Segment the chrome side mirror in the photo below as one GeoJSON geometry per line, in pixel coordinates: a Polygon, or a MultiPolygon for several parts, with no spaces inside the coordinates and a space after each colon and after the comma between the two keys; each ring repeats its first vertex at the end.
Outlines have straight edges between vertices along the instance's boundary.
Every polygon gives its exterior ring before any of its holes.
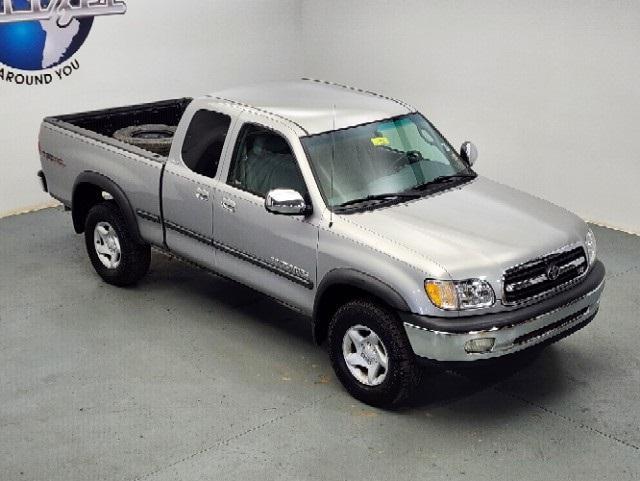
{"type": "Polygon", "coordinates": [[[476,161],[478,157],[478,152],[476,147],[471,141],[466,141],[461,144],[460,153],[461,157],[467,162],[469,166],[473,166],[476,161]]]}
{"type": "Polygon", "coordinates": [[[275,189],[268,192],[265,199],[265,207],[268,212],[281,215],[305,215],[309,213],[308,207],[302,195],[297,191],[290,189],[275,189]]]}

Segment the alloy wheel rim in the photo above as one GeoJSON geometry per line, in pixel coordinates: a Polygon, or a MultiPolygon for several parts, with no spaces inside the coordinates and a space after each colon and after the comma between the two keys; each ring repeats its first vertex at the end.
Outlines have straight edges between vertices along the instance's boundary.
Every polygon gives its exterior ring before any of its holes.
{"type": "Polygon", "coordinates": [[[115,230],[111,224],[107,222],[99,222],[94,229],[94,246],[100,262],[108,269],[115,269],[120,265],[122,254],[119,239],[115,230]]]}
{"type": "Polygon", "coordinates": [[[367,386],[377,386],[383,383],[386,378],[388,371],[388,352],[380,337],[371,329],[362,325],[355,325],[348,329],[343,337],[342,350],[345,363],[352,376],[361,383],[367,386]]]}

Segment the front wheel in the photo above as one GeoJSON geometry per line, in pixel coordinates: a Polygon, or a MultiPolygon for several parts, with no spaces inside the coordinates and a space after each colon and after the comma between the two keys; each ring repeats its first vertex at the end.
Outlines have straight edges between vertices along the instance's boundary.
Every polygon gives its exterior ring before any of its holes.
{"type": "Polygon", "coordinates": [[[146,274],[149,268],[151,255],[149,244],[139,244],[134,238],[120,210],[111,202],[105,202],[92,207],[88,214],[85,226],[85,241],[88,254],[95,270],[107,283],[119,286],[128,286],[136,283],[146,274]]]}
{"type": "Polygon", "coordinates": [[[334,314],[329,327],[329,345],[331,362],[338,378],[350,394],[358,400],[377,407],[392,408],[403,404],[419,382],[420,370],[403,327],[395,314],[384,306],[366,299],[357,299],[349,302],[340,307],[334,314]]]}

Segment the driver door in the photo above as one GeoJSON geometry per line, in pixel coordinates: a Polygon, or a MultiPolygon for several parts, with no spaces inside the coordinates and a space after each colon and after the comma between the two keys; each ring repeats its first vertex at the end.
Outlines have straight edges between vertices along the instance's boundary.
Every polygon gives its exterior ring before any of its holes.
{"type": "Polygon", "coordinates": [[[265,121],[264,117],[255,118],[247,112],[238,122],[236,139],[228,166],[217,189],[214,210],[216,224],[215,240],[218,247],[217,269],[230,277],[236,278],[256,289],[299,308],[311,305],[316,281],[316,253],[318,237],[318,224],[315,216],[298,216],[277,215],[266,211],[264,203],[266,194],[270,189],[285,188],[296,190],[306,197],[307,187],[290,143],[299,141],[292,132],[288,138],[286,133],[271,126],[260,123],[265,121]]]}

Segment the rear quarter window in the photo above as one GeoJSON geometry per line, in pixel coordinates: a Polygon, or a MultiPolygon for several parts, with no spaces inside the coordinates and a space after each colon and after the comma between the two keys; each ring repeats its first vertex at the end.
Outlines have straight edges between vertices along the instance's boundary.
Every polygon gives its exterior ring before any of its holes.
{"type": "Polygon", "coordinates": [[[216,174],[231,121],[231,118],[227,115],[207,110],[199,110],[194,116],[188,128],[182,147],[182,159],[187,167],[198,174],[208,177],[213,178],[216,174]]]}

